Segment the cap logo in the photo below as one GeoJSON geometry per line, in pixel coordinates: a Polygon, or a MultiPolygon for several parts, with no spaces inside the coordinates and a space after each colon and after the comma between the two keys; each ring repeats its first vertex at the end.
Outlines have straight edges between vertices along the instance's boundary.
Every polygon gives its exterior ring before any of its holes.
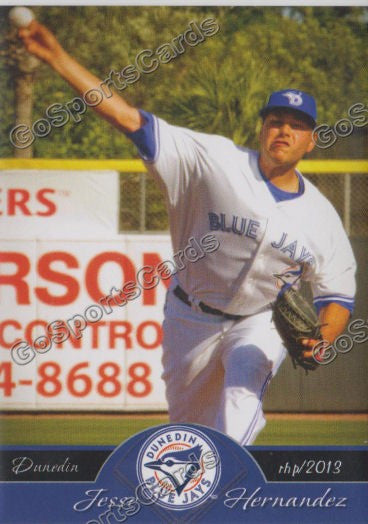
{"type": "Polygon", "coordinates": [[[299,106],[303,104],[303,100],[301,94],[296,93],[289,91],[290,92],[282,93],[282,95],[288,98],[289,102],[289,104],[295,106],[299,106]]]}

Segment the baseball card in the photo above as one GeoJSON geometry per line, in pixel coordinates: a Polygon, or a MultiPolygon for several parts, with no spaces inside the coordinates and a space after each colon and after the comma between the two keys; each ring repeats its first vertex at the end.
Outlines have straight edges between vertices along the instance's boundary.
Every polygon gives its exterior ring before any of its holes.
{"type": "Polygon", "coordinates": [[[0,6],[1,109],[0,180],[0,522],[18,524],[78,524],[224,522],[364,523],[367,517],[368,443],[367,383],[368,309],[366,300],[368,248],[368,81],[366,76],[368,9],[366,2],[209,2],[66,2],[24,1],[0,6]]]}

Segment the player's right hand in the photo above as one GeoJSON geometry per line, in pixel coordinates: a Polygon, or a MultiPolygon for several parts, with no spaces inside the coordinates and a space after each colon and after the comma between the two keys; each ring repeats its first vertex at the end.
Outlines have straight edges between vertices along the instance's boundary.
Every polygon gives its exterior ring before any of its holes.
{"type": "Polygon", "coordinates": [[[63,53],[63,49],[51,31],[34,19],[27,28],[22,28],[18,30],[18,36],[23,42],[28,52],[34,55],[47,63],[51,63],[59,57],[63,53]]]}

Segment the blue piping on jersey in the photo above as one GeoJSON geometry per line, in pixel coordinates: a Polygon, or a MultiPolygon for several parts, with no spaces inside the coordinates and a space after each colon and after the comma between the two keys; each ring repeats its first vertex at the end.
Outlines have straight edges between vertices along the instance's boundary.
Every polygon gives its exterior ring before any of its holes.
{"type": "Polygon", "coordinates": [[[355,306],[355,300],[350,298],[346,298],[333,296],[328,296],[324,297],[318,297],[313,300],[313,302],[318,314],[322,308],[328,305],[328,304],[335,303],[340,305],[346,309],[351,313],[353,313],[355,306]]]}
{"type": "Polygon", "coordinates": [[[260,398],[259,397],[257,408],[250,425],[245,435],[242,439],[241,441],[241,445],[244,446],[246,445],[247,441],[249,441],[252,435],[257,423],[259,414],[262,409],[262,401],[267,387],[273,375],[272,370],[267,376],[265,380],[261,389],[260,398]]]}
{"type": "Polygon", "coordinates": [[[340,301],[354,302],[354,297],[349,297],[341,294],[335,293],[336,294],[324,295],[314,297],[314,300],[319,300],[321,301],[330,299],[334,298],[335,299],[342,300],[340,301]]]}
{"type": "Polygon", "coordinates": [[[259,162],[259,153],[258,155],[258,168],[261,176],[275,200],[277,202],[294,199],[299,197],[304,194],[305,188],[304,180],[299,172],[297,170],[296,172],[299,182],[299,188],[297,192],[291,192],[285,191],[281,189],[276,186],[265,176],[260,167],[259,162]]]}
{"type": "Polygon", "coordinates": [[[155,162],[158,156],[159,148],[159,141],[156,118],[150,113],[140,109],[139,112],[142,116],[144,120],[144,123],[138,130],[131,133],[126,133],[126,136],[134,143],[138,150],[138,152],[142,159],[147,162],[155,162]]]}

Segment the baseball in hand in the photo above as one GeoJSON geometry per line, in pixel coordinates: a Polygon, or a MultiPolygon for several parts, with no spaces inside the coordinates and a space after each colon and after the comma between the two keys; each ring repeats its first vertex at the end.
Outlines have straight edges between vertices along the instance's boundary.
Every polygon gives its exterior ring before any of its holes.
{"type": "Polygon", "coordinates": [[[19,28],[24,27],[28,27],[29,25],[35,17],[31,10],[25,7],[13,7],[9,12],[9,19],[15,26],[19,28]]]}

